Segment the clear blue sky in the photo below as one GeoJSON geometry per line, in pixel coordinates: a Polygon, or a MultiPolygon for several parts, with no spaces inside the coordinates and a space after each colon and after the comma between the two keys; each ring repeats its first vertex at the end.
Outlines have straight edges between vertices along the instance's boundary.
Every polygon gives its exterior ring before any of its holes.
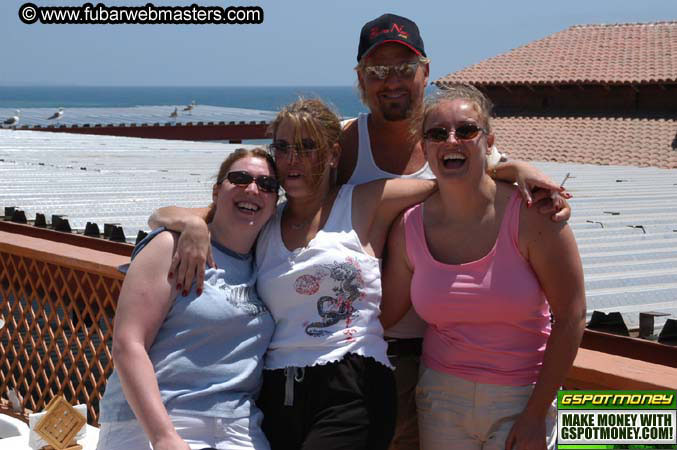
{"type": "MultiPolygon", "coordinates": [[[[353,70],[360,28],[367,21],[387,11],[410,17],[419,25],[431,62],[431,75],[433,79],[577,24],[639,22],[677,20],[677,0],[540,0],[486,1],[360,0],[274,0],[255,2],[196,1],[199,5],[229,6],[259,5],[265,10],[265,22],[258,25],[24,25],[18,18],[18,10],[23,1],[0,0],[0,85],[31,84],[146,86],[329,86],[353,85],[355,77],[353,70]]],[[[32,0],[37,5],[77,6],[87,2],[32,0]]],[[[135,0],[119,1],[102,1],[109,6],[140,6],[148,2],[135,0]]],[[[156,5],[189,6],[192,0],[153,0],[156,5]]]]}

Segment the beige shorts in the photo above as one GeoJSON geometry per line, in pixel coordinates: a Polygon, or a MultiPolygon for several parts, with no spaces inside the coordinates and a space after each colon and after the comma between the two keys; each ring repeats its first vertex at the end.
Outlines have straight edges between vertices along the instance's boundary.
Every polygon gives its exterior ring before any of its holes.
{"type": "MultiPolygon", "coordinates": [[[[445,449],[461,449],[504,450],[506,440],[514,422],[524,408],[533,390],[533,385],[523,386],[505,386],[477,383],[427,368],[422,362],[416,393],[421,450],[445,449]]],[[[546,441],[548,450],[555,448],[557,428],[556,424],[557,415],[554,401],[546,417],[546,441]]]]}

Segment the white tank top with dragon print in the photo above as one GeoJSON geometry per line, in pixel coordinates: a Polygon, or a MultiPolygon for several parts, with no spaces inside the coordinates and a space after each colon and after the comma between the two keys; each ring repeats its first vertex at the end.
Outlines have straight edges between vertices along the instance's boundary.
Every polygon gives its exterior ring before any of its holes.
{"type": "Polygon", "coordinates": [[[352,185],[344,185],[340,189],[325,225],[305,247],[289,252],[282,240],[280,222],[285,203],[279,205],[275,216],[262,231],[257,244],[256,256],[258,268],[257,290],[272,314],[277,325],[264,362],[266,369],[313,366],[341,360],[348,352],[372,358],[391,368],[386,355],[387,346],[383,338],[383,330],[379,321],[381,292],[380,261],[364,251],[352,223],[352,185]]]}

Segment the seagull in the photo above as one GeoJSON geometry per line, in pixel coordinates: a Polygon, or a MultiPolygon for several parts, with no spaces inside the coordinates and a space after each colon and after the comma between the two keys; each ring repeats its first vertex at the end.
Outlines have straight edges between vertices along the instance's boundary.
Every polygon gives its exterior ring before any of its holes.
{"type": "Polygon", "coordinates": [[[16,127],[16,125],[18,125],[20,118],[20,110],[15,110],[15,115],[7,119],[3,122],[3,126],[12,127],[16,127]]]}
{"type": "Polygon", "coordinates": [[[175,107],[174,111],[171,113],[169,117],[173,119],[176,119],[178,116],[178,109],[179,108],[175,107]]]}
{"type": "Polygon", "coordinates": [[[196,102],[193,100],[190,105],[187,105],[184,109],[183,107],[183,111],[189,111],[189,114],[192,115],[191,111],[197,106],[196,102]]]}
{"type": "Polygon", "coordinates": [[[57,112],[56,112],[47,119],[48,120],[56,120],[58,124],[59,121],[63,116],[64,115],[63,108],[59,107],[57,112]]]}

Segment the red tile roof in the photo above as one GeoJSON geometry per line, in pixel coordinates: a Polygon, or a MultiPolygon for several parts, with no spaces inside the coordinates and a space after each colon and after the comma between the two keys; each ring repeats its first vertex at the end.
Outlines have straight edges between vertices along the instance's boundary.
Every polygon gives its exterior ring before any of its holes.
{"type": "Polygon", "coordinates": [[[503,117],[492,120],[498,148],[512,159],[578,163],[603,165],[646,166],[677,169],[677,119],[587,118],[576,117],[503,117]]]}
{"type": "Polygon", "coordinates": [[[439,85],[448,82],[467,82],[478,86],[487,85],[544,84],[548,85],[565,84],[644,84],[677,83],[677,21],[636,24],[589,25],[574,26],[567,29],[443,77],[434,82],[439,85]]]}

